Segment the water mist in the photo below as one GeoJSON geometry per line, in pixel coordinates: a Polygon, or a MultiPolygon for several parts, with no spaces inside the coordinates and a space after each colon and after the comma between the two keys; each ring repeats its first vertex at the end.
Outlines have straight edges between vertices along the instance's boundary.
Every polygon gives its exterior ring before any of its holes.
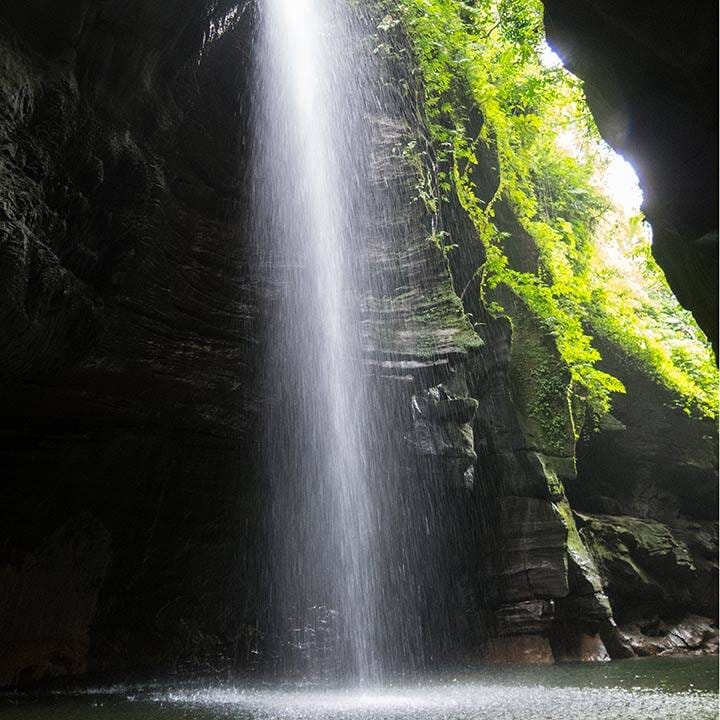
{"type": "Polygon", "coordinates": [[[374,422],[367,400],[360,337],[359,298],[368,288],[366,256],[354,230],[364,203],[366,164],[370,151],[365,130],[364,64],[353,55],[354,28],[344,4],[323,0],[264,0],[260,7],[256,136],[256,224],[264,254],[263,263],[273,296],[266,339],[266,378],[272,396],[265,420],[265,462],[271,499],[269,525],[275,631],[282,637],[277,653],[287,659],[288,647],[300,654],[308,646],[316,656],[331,655],[342,663],[345,674],[364,682],[378,676],[378,657],[372,640],[377,611],[374,573],[374,521],[369,478],[369,458],[374,422]]]}

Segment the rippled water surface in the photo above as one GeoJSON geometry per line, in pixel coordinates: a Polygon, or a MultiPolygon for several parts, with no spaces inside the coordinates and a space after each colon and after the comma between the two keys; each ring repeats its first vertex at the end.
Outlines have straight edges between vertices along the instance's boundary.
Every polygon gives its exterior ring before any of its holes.
{"type": "Polygon", "coordinates": [[[379,688],[350,689],[278,686],[251,686],[202,687],[193,685],[95,688],[81,693],[58,692],[42,697],[7,695],[0,697],[0,716],[25,720],[107,718],[122,720],[178,720],[188,718],[203,720],[357,720],[559,720],[593,718],[600,720],[710,720],[718,717],[717,658],[669,659],[660,658],[599,665],[572,665],[436,675],[379,688]]]}

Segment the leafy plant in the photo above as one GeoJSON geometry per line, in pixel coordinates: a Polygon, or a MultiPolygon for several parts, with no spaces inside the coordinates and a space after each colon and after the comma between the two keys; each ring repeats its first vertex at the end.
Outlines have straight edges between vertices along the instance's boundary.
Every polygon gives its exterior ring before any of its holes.
{"type": "MultiPolygon", "coordinates": [[[[571,373],[571,386],[600,414],[610,408],[612,394],[625,392],[622,381],[599,368],[601,357],[594,338],[610,342],[673,392],[686,411],[716,416],[717,373],[711,350],[691,316],[678,305],[650,251],[650,238],[640,216],[626,217],[600,181],[611,157],[591,118],[579,81],[556,63],[547,62],[540,0],[387,0],[379,32],[390,32],[401,22],[411,40],[413,53],[422,74],[424,101],[435,154],[434,179],[423,173],[418,195],[432,212],[454,191],[475,225],[487,259],[480,270],[482,292],[491,313],[513,313],[502,308],[500,288],[515,294],[554,340],[559,353],[571,373]],[[521,230],[530,237],[537,253],[536,268],[529,270],[512,251],[512,235],[501,217],[501,208],[508,208],[521,230]],[[490,199],[478,184],[478,169],[490,157],[496,157],[498,184],[490,199]]],[[[435,241],[444,248],[451,247],[441,235],[435,241]]]]}

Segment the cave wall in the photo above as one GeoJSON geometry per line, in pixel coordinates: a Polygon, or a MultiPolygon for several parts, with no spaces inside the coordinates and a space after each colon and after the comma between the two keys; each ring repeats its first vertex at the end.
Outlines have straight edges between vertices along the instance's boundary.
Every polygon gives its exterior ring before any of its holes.
{"type": "Polygon", "coordinates": [[[4,455],[2,518],[2,683],[105,668],[167,665],[167,659],[217,658],[241,641],[244,599],[250,596],[247,548],[255,514],[251,428],[255,420],[255,292],[241,241],[244,197],[240,151],[248,49],[228,36],[200,55],[215,7],[205,2],[157,3],[9,2],[0,9],[2,216],[0,247],[2,405],[0,434],[4,455]]]}
{"type": "Polygon", "coordinates": [[[684,618],[691,635],[710,631],[692,617],[717,618],[718,548],[717,541],[718,463],[716,422],[689,417],[678,406],[670,392],[650,380],[612,345],[602,348],[606,369],[621,376],[631,389],[627,396],[616,397],[611,414],[603,419],[600,432],[584,432],[577,449],[578,474],[574,483],[568,485],[568,495],[577,514],[580,534],[595,557],[616,617],[637,654],[651,654],[686,647],[677,626],[684,618]]]}
{"type": "MultiPolygon", "coordinates": [[[[487,662],[549,663],[558,660],[602,660],[609,656],[625,657],[632,652],[618,630],[596,560],[588,544],[582,539],[566,489],[577,480],[576,431],[584,405],[569,403],[570,375],[552,339],[518,297],[505,290],[498,298],[512,318],[495,318],[484,308],[477,269],[486,259],[476,230],[457,199],[446,206],[444,225],[457,249],[451,254],[451,270],[457,287],[465,288],[463,303],[484,343],[471,360],[468,376],[471,395],[480,401],[473,425],[477,457],[475,487],[470,501],[473,557],[467,568],[470,584],[482,610],[482,635],[473,652],[487,662]]],[[[512,264],[532,268],[538,259],[536,247],[506,207],[499,207],[496,220],[512,239],[512,264]]],[[[489,156],[477,185],[480,196],[491,197],[499,179],[490,169],[498,166],[489,156]]]]}

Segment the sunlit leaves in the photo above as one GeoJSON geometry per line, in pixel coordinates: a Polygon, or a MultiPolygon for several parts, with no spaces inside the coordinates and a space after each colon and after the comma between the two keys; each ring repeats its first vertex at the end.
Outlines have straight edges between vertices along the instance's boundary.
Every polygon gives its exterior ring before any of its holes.
{"type": "Polygon", "coordinates": [[[625,391],[620,381],[598,368],[600,357],[593,335],[611,342],[675,393],[688,412],[716,415],[717,370],[707,343],[689,314],[679,307],[651,255],[641,217],[623,218],[597,182],[608,156],[591,119],[579,82],[562,68],[542,63],[542,6],[539,0],[387,0],[392,9],[385,25],[400,17],[412,41],[414,54],[422,73],[429,126],[437,156],[437,182],[427,182],[428,202],[444,201],[453,187],[476,227],[488,257],[481,271],[483,297],[490,312],[504,312],[493,292],[502,286],[510,289],[539,320],[569,368],[578,394],[587,397],[598,413],[609,409],[612,394],[625,391]],[[502,200],[532,239],[540,256],[536,273],[514,269],[505,251],[508,234],[496,225],[495,206],[502,200]],[[495,150],[499,165],[499,187],[493,198],[483,203],[473,181],[480,143],[495,150]],[[474,126],[468,106],[473,103],[482,113],[482,126],[474,126]]]}

